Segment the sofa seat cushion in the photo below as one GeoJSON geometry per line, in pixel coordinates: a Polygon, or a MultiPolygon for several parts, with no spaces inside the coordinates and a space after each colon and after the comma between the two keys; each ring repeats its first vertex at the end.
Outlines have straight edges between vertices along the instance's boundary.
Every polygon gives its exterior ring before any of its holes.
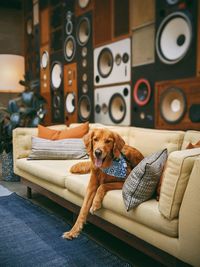
{"type": "MultiPolygon", "coordinates": [[[[171,237],[178,237],[178,220],[176,219],[170,221],[162,216],[158,208],[158,202],[154,199],[144,202],[134,209],[128,212],[127,212],[123,201],[122,194],[122,190],[114,190],[107,192],[104,198],[102,205],[103,208],[108,209],[120,215],[120,216],[124,216],[135,221],[162,233],[171,237]]],[[[65,185],[68,190],[84,198],[86,192],[87,186],[90,178],[90,174],[78,175],[73,174],[69,174],[65,181],[65,185]]]]}
{"type": "Polygon", "coordinates": [[[65,180],[68,176],[70,167],[74,164],[78,162],[84,160],[32,160],[30,161],[25,158],[21,159],[18,159],[16,162],[17,167],[41,179],[43,179],[49,181],[49,182],[61,187],[65,188],[65,180]]]}

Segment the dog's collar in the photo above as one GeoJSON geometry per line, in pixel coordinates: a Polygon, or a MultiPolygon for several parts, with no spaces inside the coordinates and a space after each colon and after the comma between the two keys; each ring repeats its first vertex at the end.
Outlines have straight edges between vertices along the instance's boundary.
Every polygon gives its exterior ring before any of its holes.
{"type": "Polygon", "coordinates": [[[110,167],[105,168],[101,168],[101,169],[104,173],[114,177],[122,179],[126,178],[127,170],[127,163],[124,156],[121,154],[119,158],[117,158],[113,159],[112,164],[110,167]]]}

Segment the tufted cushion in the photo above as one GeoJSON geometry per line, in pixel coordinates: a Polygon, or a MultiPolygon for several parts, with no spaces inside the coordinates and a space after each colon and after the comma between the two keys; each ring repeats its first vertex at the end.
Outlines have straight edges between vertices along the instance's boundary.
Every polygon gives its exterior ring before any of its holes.
{"type": "Polygon", "coordinates": [[[137,206],[141,203],[151,198],[155,190],[157,185],[165,163],[167,158],[167,148],[162,151],[157,152],[143,159],[131,172],[127,178],[123,186],[122,192],[124,203],[126,207],[127,211],[137,206]]]}
{"type": "Polygon", "coordinates": [[[178,217],[180,207],[183,197],[193,166],[195,160],[200,154],[200,148],[196,148],[192,149],[184,150],[172,152],[169,156],[167,161],[165,170],[163,174],[163,178],[160,195],[159,204],[159,209],[162,214],[167,218],[171,220],[178,217]]]}

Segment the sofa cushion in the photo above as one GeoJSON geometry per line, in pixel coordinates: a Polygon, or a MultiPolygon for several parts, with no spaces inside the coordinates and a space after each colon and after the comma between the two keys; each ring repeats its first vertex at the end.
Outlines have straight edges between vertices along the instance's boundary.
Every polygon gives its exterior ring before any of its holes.
{"type": "Polygon", "coordinates": [[[169,154],[173,151],[180,150],[184,136],[184,132],[182,131],[171,131],[165,130],[147,129],[134,127],[130,127],[129,140],[128,144],[132,146],[137,148],[144,156],[147,156],[153,153],[163,149],[167,148],[169,154]]]}
{"type": "Polygon", "coordinates": [[[186,149],[189,143],[196,144],[200,139],[200,131],[199,131],[190,130],[186,132],[184,138],[181,149],[184,150],[182,149],[186,149]]]}
{"type": "Polygon", "coordinates": [[[30,160],[43,159],[41,160],[48,159],[75,159],[88,158],[87,152],[84,144],[83,140],[78,138],[74,139],[51,140],[49,140],[37,137],[32,137],[32,149],[30,154],[28,158],[30,160]]]}
{"type": "Polygon", "coordinates": [[[74,164],[83,160],[36,160],[32,161],[28,160],[25,158],[21,159],[18,159],[16,162],[17,167],[41,179],[47,180],[49,182],[57,185],[64,188],[65,186],[65,180],[68,176],[70,167],[74,164]]]}
{"type": "Polygon", "coordinates": [[[195,159],[200,156],[200,148],[196,148],[192,149],[184,150],[172,152],[169,156],[167,161],[165,170],[163,174],[163,179],[161,187],[159,203],[159,209],[162,214],[167,218],[171,220],[178,217],[180,207],[182,200],[193,166],[195,159]]]}
{"type": "Polygon", "coordinates": [[[124,203],[127,211],[134,208],[143,202],[151,198],[155,191],[158,183],[165,163],[167,158],[167,149],[163,149],[165,150],[154,153],[149,156],[144,158],[131,172],[127,178],[123,186],[122,191],[124,203]]]}
{"type": "MultiPolygon", "coordinates": [[[[120,216],[126,217],[162,233],[169,236],[174,237],[178,236],[178,220],[176,219],[170,221],[162,216],[158,209],[158,202],[153,199],[145,202],[140,205],[133,210],[127,212],[125,208],[122,196],[122,190],[114,190],[107,192],[103,200],[102,207],[103,208],[110,210],[120,216]]],[[[65,181],[65,185],[67,189],[75,194],[84,198],[89,181],[90,177],[90,174],[79,175],[73,174],[69,174],[65,181]]],[[[97,214],[98,216],[98,211],[97,214]]]]}

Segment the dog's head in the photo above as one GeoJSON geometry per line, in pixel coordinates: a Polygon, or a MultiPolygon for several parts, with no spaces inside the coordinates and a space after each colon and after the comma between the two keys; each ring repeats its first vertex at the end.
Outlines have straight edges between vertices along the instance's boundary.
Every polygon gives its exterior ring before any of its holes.
{"type": "Polygon", "coordinates": [[[89,153],[93,163],[96,167],[107,167],[111,165],[113,157],[114,158],[118,158],[122,149],[125,144],[124,140],[116,133],[111,131],[107,129],[94,129],[86,135],[84,137],[84,142],[88,152],[89,153]]]}

